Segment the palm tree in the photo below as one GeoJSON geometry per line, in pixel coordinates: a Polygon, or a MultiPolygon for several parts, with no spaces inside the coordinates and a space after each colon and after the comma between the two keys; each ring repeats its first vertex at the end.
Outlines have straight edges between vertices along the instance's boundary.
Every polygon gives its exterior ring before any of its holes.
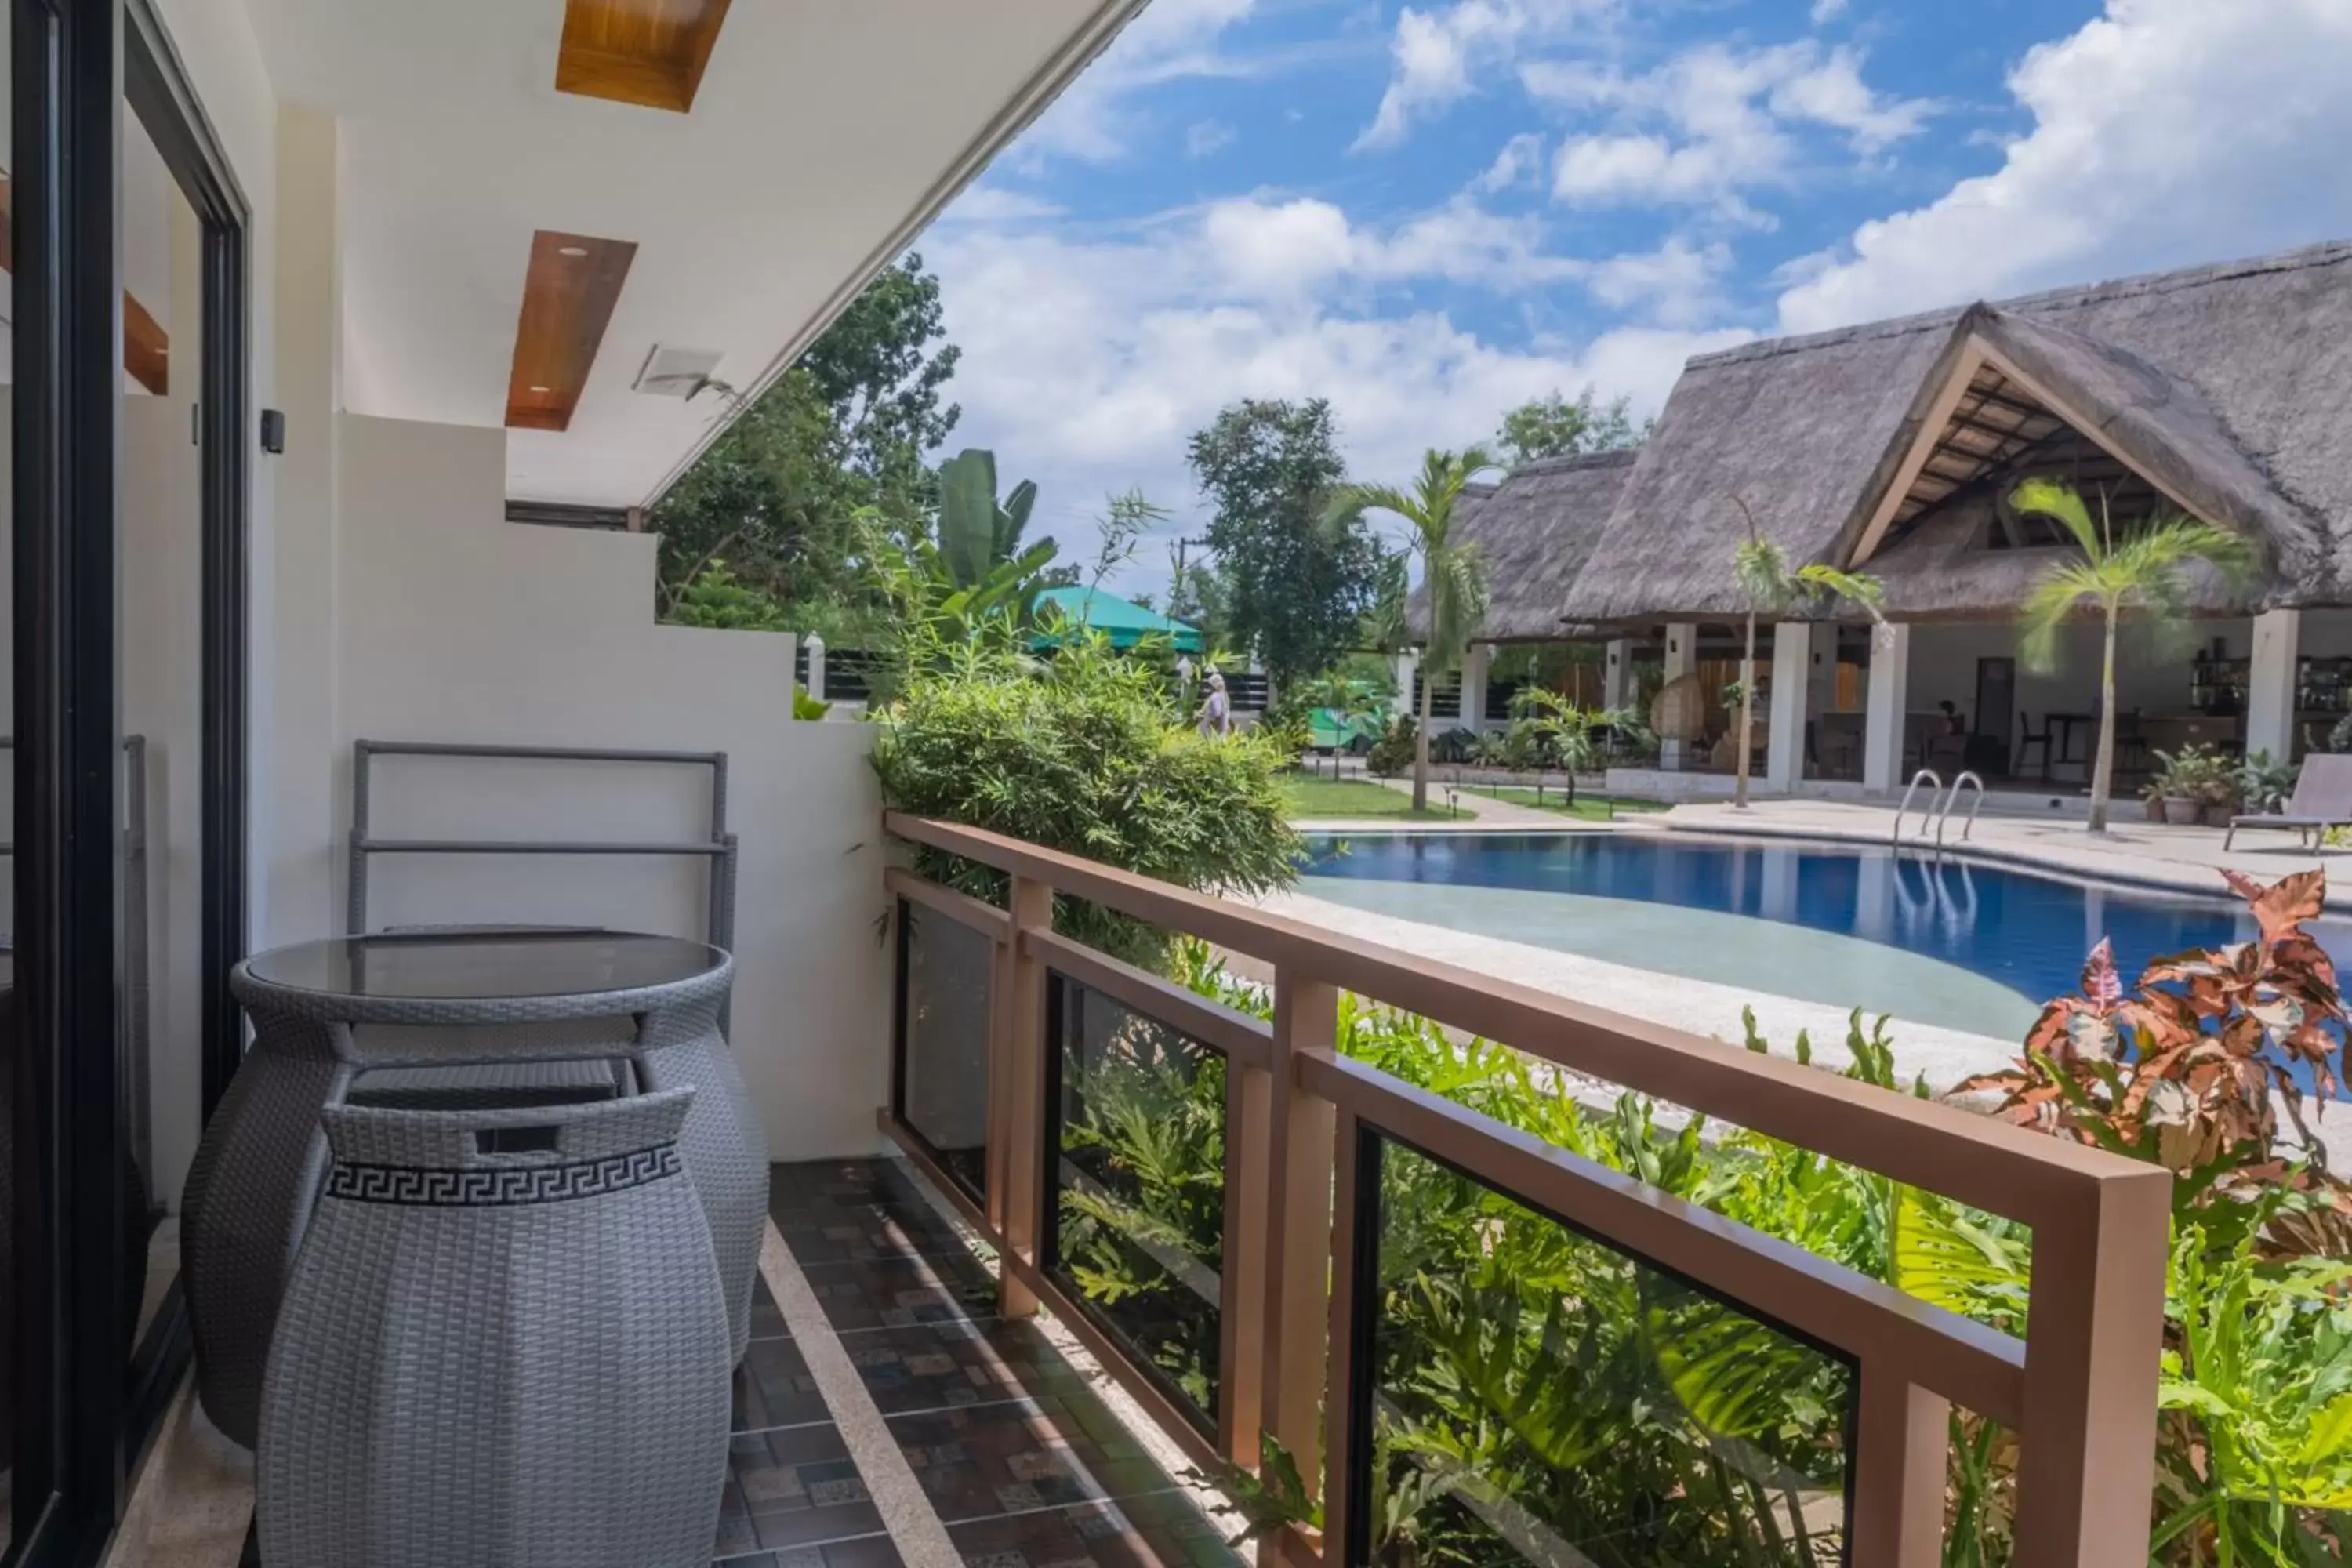
{"type": "Polygon", "coordinates": [[[1370,508],[1392,512],[1411,525],[1410,552],[1419,559],[1429,604],[1430,622],[1419,705],[1412,802],[1414,812],[1426,810],[1433,688],[1435,677],[1458,665],[1486,612],[1487,592],[1482,560],[1476,547],[1454,537],[1455,505],[1467,484],[1497,466],[1486,450],[1475,447],[1457,454],[1432,449],[1425,454],[1423,468],[1410,491],[1377,485],[1349,485],[1333,497],[1325,514],[1332,520],[1370,508]]]}
{"type": "Polygon", "coordinates": [[[2015,510],[2049,517],[2064,527],[2081,551],[2081,558],[2048,567],[2039,576],[2021,605],[2021,653],[2028,668],[2045,671],[2055,668],[2059,630],[2080,608],[2095,608],[2104,622],[2100,731],[2092,784],[2089,832],[2105,832],[2112,785],[2116,706],[2116,661],[2118,623],[2125,609],[2145,610],[2160,624],[2181,619],[2189,590],[2183,569],[2193,561],[2206,562],[2234,586],[2242,584],[2255,570],[2258,552],[2245,537],[2180,512],[2160,513],[2137,529],[2118,536],[2104,498],[2096,524],[2074,489],[2049,479],[2021,482],[2011,498],[2015,510]]]}
{"type": "Polygon", "coordinates": [[[1780,543],[1762,534],[1744,498],[1732,497],[1743,514],[1748,537],[1737,547],[1734,577],[1748,602],[1745,630],[1745,649],[1739,682],[1740,703],[1734,806],[1744,810],[1748,804],[1755,677],[1756,632],[1759,616],[1783,611],[1801,599],[1815,595],[1852,601],[1864,609],[1874,623],[1884,624],[1878,606],[1884,589],[1875,578],[1822,563],[1810,563],[1791,573],[1780,543]]]}

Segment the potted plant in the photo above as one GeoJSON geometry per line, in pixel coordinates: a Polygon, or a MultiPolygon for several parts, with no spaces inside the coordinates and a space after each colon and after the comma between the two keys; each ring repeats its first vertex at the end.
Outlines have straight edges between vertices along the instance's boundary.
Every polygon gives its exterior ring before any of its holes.
{"type": "Polygon", "coordinates": [[[2175,752],[2156,752],[2160,769],[2148,789],[2161,802],[2163,821],[2175,826],[2197,825],[2202,818],[2216,780],[2225,773],[2228,766],[2210,746],[2190,745],[2175,752]]]}

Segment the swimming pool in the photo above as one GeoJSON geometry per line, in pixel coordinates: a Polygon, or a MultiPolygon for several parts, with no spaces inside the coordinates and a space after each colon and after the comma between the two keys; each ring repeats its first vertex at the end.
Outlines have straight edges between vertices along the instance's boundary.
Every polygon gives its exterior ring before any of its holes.
{"type": "MultiPolygon", "coordinates": [[[[2089,886],[2006,867],[1861,847],[1773,844],[1656,834],[1566,832],[1537,834],[1402,834],[1309,839],[1306,892],[1334,903],[1677,975],[2015,1039],[2050,997],[2074,989],[2085,953],[2105,935],[2127,978],[2156,955],[2245,939],[2255,929],[2234,900],[2089,886]]],[[[2330,918],[2310,928],[2340,963],[2352,955],[2352,922],[2330,918]]]]}

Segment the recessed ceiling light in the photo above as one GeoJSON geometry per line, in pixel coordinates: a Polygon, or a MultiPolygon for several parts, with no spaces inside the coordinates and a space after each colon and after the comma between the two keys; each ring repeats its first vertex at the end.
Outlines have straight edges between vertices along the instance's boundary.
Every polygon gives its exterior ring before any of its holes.
{"type": "Polygon", "coordinates": [[[534,394],[548,394],[551,389],[546,385],[533,385],[529,389],[534,394]]]}
{"type": "Polygon", "coordinates": [[[585,247],[574,246],[565,246],[559,247],[559,255],[569,258],[583,258],[589,253],[585,247]]]}

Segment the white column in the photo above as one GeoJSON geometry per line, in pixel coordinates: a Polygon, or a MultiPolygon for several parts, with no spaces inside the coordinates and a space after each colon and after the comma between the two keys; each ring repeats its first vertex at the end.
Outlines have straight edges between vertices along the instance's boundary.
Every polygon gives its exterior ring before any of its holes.
{"type": "Polygon", "coordinates": [[[1394,671],[1397,694],[1392,704],[1394,714],[1402,717],[1412,717],[1418,712],[1413,694],[1413,685],[1420,657],[1417,649],[1408,648],[1394,655],[1394,671]]]}
{"type": "Polygon", "coordinates": [[[1666,626],[1664,673],[1664,681],[1670,682],[1695,670],[1697,660],[1697,626],[1688,623],[1672,623],[1666,626]]]}
{"type": "Polygon", "coordinates": [[[820,635],[811,633],[803,640],[806,654],[806,674],[805,686],[810,698],[824,701],[826,688],[826,644],[820,635]]]}
{"type": "Polygon", "coordinates": [[[1906,623],[1874,627],[1868,668],[1864,752],[1864,782],[1866,792],[1891,793],[1901,787],[1912,627],[1906,623]]]}
{"type": "Polygon", "coordinates": [[[285,452],[252,455],[257,493],[253,521],[252,753],[262,762],[252,781],[254,929],[264,947],[343,930],[340,845],[347,832],[349,747],[338,739],[338,507],[342,391],[343,144],[338,119],[291,103],[278,110],[276,131],[273,326],[267,338],[274,383],[255,397],[285,412],[285,452]]]}
{"type": "Polygon", "coordinates": [[[1486,727],[1485,712],[1494,647],[1489,644],[1473,644],[1465,654],[1460,671],[1460,723],[1474,733],[1483,732],[1486,727]]]}
{"type": "Polygon", "coordinates": [[[1770,713],[1765,782],[1770,790],[1791,793],[1801,777],[1805,723],[1810,689],[1814,627],[1811,623],[1789,622],[1775,624],[1771,658],[1770,713]]]}
{"type": "Polygon", "coordinates": [[[2246,752],[2267,752],[2275,759],[2284,761],[2292,756],[2297,711],[2299,610],[2285,609],[2268,611],[2254,617],[2246,718],[2246,752]]]}
{"type": "Polygon", "coordinates": [[[1612,710],[1623,708],[1631,694],[1631,665],[1632,644],[1629,639],[1618,638],[1607,642],[1605,653],[1602,703],[1604,708],[1612,710]]]}

